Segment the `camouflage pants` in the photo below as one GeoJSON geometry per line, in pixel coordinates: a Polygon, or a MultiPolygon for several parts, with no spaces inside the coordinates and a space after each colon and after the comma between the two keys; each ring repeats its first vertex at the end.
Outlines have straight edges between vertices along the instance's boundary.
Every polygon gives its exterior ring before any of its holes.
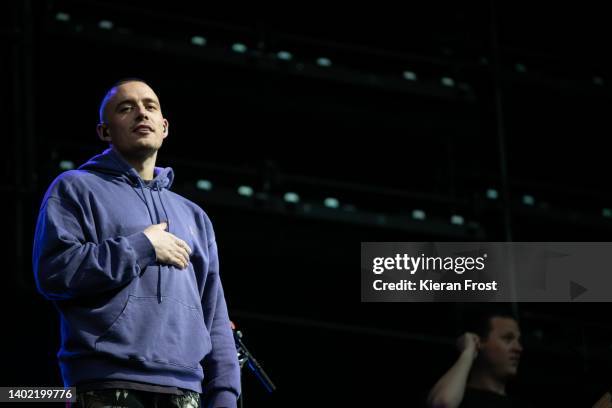
{"type": "Polygon", "coordinates": [[[100,390],[77,393],[76,403],[71,406],[74,408],[200,408],[200,395],[195,392],[189,392],[184,395],[176,395],[145,392],[132,390],[114,389],[100,390]]]}

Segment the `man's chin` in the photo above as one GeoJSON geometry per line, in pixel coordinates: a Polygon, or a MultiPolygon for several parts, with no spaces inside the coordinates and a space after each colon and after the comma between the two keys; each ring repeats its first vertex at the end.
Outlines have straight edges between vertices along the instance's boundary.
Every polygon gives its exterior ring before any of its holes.
{"type": "Polygon", "coordinates": [[[130,159],[139,160],[143,160],[148,158],[155,154],[159,150],[159,146],[155,146],[150,144],[145,144],[138,146],[132,146],[131,148],[120,152],[123,156],[130,159]]]}

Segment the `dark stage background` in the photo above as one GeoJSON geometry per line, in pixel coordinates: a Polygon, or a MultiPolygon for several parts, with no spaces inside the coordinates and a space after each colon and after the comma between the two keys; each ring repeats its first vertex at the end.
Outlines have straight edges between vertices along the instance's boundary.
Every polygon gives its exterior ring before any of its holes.
{"type": "MultiPolygon", "coordinates": [[[[475,3],[390,6],[379,4],[341,9],[301,5],[290,9],[242,8],[218,10],[204,4],[173,2],[158,6],[141,1],[9,1],[4,4],[0,48],[0,112],[5,138],[0,185],[3,212],[4,308],[2,385],[61,385],[55,355],[58,345],[57,317],[52,305],[35,292],[30,261],[33,231],[41,197],[53,178],[106,148],[95,136],[98,104],[109,86],[120,78],[136,76],[151,82],[172,126],[157,161],[176,170],[175,190],[201,205],[209,213],[217,232],[225,290],[232,318],[243,329],[245,342],[279,388],[269,396],[246,367],[243,372],[245,406],[276,407],[299,406],[420,406],[429,388],[456,358],[453,343],[469,306],[465,304],[360,304],[358,259],[362,241],[609,241],[612,231],[612,197],[608,170],[612,81],[607,15],[593,6],[573,2],[566,6],[475,3]]],[[[590,406],[611,386],[612,332],[609,304],[517,304],[527,348],[513,392],[542,406],[590,406]]]]}

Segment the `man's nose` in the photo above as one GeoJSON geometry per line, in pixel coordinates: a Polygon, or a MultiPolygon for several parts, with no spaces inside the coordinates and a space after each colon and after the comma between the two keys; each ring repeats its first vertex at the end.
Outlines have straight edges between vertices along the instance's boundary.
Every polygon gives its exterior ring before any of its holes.
{"type": "Polygon", "coordinates": [[[144,105],[138,104],[137,107],[137,114],[138,118],[148,118],[148,113],[146,108],[144,105]]]}
{"type": "Polygon", "coordinates": [[[523,351],[523,348],[521,342],[517,341],[515,342],[514,343],[514,349],[519,353],[523,351]]]}

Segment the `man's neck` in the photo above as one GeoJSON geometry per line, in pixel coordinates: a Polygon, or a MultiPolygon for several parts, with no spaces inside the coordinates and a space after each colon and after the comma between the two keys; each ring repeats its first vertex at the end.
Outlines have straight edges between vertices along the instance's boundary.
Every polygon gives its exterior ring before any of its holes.
{"type": "Polygon", "coordinates": [[[491,391],[491,392],[502,395],[506,395],[506,383],[492,376],[488,373],[478,370],[474,370],[470,375],[467,385],[469,387],[481,390],[491,391]]]}
{"type": "Polygon", "coordinates": [[[142,158],[138,157],[133,157],[127,156],[121,153],[115,149],[120,156],[129,164],[132,166],[143,180],[152,180],[154,177],[154,171],[156,162],[157,152],[142,158]]]}

